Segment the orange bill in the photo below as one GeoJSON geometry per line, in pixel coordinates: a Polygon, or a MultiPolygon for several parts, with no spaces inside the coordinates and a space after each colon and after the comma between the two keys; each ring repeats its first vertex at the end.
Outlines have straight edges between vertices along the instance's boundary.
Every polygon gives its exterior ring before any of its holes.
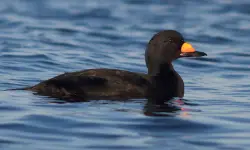
{"type": "Polygon", "coordinates": [[[186,42],[184,43],[183,44],[181,48],[181,52],[180,57],[198,57],[207,56],[207,54],[203,52],[196,51],[191,44],[190,44],[186,42]]]}
{"type": "Polygon", "coordinates": [[[191,44],[185,42],[182,46],[181,49],[181,51],[182,53],[195,52],[195,50],[191,44]]]}

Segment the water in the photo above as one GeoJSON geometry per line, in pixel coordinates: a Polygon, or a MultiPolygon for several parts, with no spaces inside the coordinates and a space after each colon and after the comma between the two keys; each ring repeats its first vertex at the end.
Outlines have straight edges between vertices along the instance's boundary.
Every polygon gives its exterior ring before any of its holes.
{"type": "Polygon", "coordinates": [[[144,60],[144,50],[146,44],[153,34],[163,29],[174,29],[180,31],[189,42],[198,50],[205,52],[209,55],[205,58],[194,59],[190,58],[177,60],[174,64],[176,69],[185,81],[185,96],[183,100],[175,100],[159,108],[150,108],[150,102],[144,99],[124,101],[93,101],[81,103],[54,103],[57,99],[36,95],[28,91],[0,91],[0,149],[23,150],[44,149],[48,150],[109,149],[197,149],[219,149],[242,150],[249,149],[250,131],[249,127],[250,117],[250,86],[249,82],[250,62],[249,38],[250,34],[250,1],[214,0],[209,1],[161,0],[154,1],[132,0],[120,0],[112,1],[92,0],[2,0],[0,7],[0,90],[29,86],[62,73],[91,68],[115,68],[139,72],[147,72],[144,60]]]}

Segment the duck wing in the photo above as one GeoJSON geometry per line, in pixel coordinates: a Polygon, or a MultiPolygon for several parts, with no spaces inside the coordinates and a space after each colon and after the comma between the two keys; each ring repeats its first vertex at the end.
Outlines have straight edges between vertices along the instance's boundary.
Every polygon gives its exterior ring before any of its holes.
{"type": "Polygon", "coordinates": [[[74,72],[72,73],[65,73],[61,75],[57,76],[46,81],[45,82],[46,84],[50,84],[54,85],[58,87],[63,87],[71,89],[78,88],[84,86],[93,86],[106,84],[104,83],[107,82],[107,79],[103,78],[104,77],[90,76],[84,75],[79,72],[74,72]]]}
{"type": "Polygon", "coordinates": [[[84,101],[86,98],[86,88],[97,87],[104,87],[106,83],[108,80],[102,77],[90,76],[84,75],[83,73],[85,72],[74,72],[70,73],[65,73],[50,79],[42,82],[30,88],[31,91],[35,91],[39,94],[64,99],[76,101],[84,101]]]}
{"type": "Polygon", "coordinates": [[[62,74],[55,77],[42,82],[32,87],[28,90],[34,91],[41,95],[47,95],[53,97],[64,99],[78,99],[82,100],[91,99],[126,99],[136,97],[144,97],[148,86],[150,84],[146,74],[113,69],[90,69],[86,70],[62,74]]]}

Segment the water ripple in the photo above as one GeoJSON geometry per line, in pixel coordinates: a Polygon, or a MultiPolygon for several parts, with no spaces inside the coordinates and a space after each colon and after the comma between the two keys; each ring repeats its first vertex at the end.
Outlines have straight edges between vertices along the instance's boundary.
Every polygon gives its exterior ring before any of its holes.
{"type": "Polygon", "coordinates": [[[172,0],[162,1],[121,0],[114,1],[88,0],[84,1],[76,0],[67,1],[63,0],[2,0],[0,7],[0,73],[1,77],[0,88],[2,90],[33,85],[37,83],[62,73],[92,68],[114,68],[146,73],[147,69],[145,64],[144,53],[147,43],[153,35],[160,30],[167,29],[175,29],[181,32],[187,40],[199,51],[207,52],[208,57],[180,59],[174,62],[174,66],[185,82],[185,99],[176,99],[163,105],[154,105],[150,99],[122,101],[97,101],[81,103],[67,103],[50,97],[40,96],[28,91],[0,91],[0,114],[1,118],[0,127],[0,149],[77,149],[167,149],[227,149],[249,149],[249,125],[249,74],[250,56],[249,45],[250,26],[249,9],[250,3],[246,0],[237,1],[219,0],[207,1],[203,0],[177,1],[172,0]]]}

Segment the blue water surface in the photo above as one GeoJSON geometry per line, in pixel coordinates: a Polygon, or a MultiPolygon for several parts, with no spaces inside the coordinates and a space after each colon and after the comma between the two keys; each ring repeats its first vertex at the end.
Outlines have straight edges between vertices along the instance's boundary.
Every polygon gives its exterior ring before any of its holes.
{"type": "Polygon", "coordinates": [[[166,149],[177,150],[181,149],[200,150],[215,149],[248,150],[250,146],[250,79],[250,2],[246,0],[198,0],[157,0],[153,1],[139,0],[114,0],[110,1],[98,0],[1,0],[0,11],[0,121],[0,150],[41,150],[124,149],[158,150],[166,149]],[[144,58],[144,51],[147,43],[154,33],[164,29],[174,29],[179,31],[196,49],[208,53],[207,57],[197,59],[191,58],[177,60],[174,64],[175,68],[185,81],[185,96],[183,100],[176,99],[159,108],[152,108],[149,101],[145,99],[122,101],[110,101],[106,100],[77,103],[54,103],[60,100],[43,96],[35,95],[29,91],[2,91],[6,89],[29,86],[62,73],[92,68],[113,68],[146,73],[146,68],[144,58]]]}

